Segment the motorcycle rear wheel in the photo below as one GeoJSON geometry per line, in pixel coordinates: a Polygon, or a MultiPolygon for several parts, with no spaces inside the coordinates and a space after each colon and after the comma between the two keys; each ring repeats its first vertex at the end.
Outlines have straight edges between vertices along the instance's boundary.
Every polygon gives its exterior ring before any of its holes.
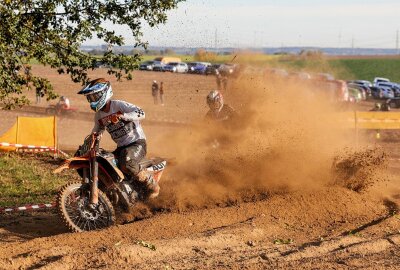
{"type": "Polygon", "coordinates": [[[89,186],[85,186],[80,183],[70,183],[61,188],[57,197],[57,210],[63,222],[71,232],[79,232],[103,229],[111,226],[115,224],[115,212],[112,204],[104,193],[99,190],[98,196],[99,200],[98,204],[95,209],[89,208],[89,201],[90,193],[89,186]]]}

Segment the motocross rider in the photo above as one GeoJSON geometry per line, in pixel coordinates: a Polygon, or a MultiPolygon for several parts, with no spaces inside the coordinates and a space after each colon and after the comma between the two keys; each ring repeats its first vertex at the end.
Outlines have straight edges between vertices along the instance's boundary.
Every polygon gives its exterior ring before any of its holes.
{"type": "Polygon", "coordinates": [[[95,112],[95,124],[92,132],[102,134],[106,128],[111,137],[117,144],[117,148],[114,152],[118,161],[119,166],[123,172],[131,176],[136,180],[144,184],[147,191],[146,198],[153,198],[158,196],[160,188],[157,182],[152,175],[141,169],[139,163],[145,157],[147,150],[146,138],[140,122],[145,118],[145,114],[143,110],[136,106],[127,102],[118,100],[111,100],[113,93],[110,82],[102,78],[98,78],[89,82],[78,94],[84,95],[90,104],[90,108],[95,112]]]}
{"type": "Polygon", "coordinates": [[[230,131],[234,130],[234,126],[235,122],[231,121],[238,118],[237,112],[230,106],[224,103],[222,93],[216,90],[212,90],[207,96],[206,100],[208,105],[210,109],[207,113],[205,117],[205,121],[209,124],[211,124],[216,127],[222,127],[217,134],[213,133],[211,140],[211,148],[220,148],[222,143],[227,145],[230,140],[232,135],[230,131]],[[225,133],[228,131],[229,134],[225,133]]]}
{"type": "Polygon", "coordinates": [[[223,122],[227,121],[228,122],[232,122],[226,120],[231,120],[237,116],[237,114],[235,110],[230,106],[228,104],[224,104],[223,96],[222,96],[221,92],[217,91],[218,90],[213,90],[208,94],[206,99],[208,105],[210,109],[205,116],[206,120],[219,121],[223,122]]]}

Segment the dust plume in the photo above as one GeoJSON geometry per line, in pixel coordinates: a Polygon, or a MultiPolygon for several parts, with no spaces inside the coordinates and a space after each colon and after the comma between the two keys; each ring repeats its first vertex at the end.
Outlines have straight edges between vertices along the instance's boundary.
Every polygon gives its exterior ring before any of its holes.
{"type": "Polygon", "coordinates": [[[343,174],[335,178],[332,175],[332,165],[340,149],[352,149],[355,145],[354,132],[342,127],[335,117],[339,107],[328,90],[323,89],[318,81],[294,79],[286,79],[258,74],[243,74],[232,83],[225,95],[225,103],[230,104],[239,111],[239,117],[227,126],[222,124],[202,121],[192,127],[168,136],[168,145],[164,145],[163,151],[173,154],[179,165],[169,168],[166,178],[162,185],[163,191],[159,203],[180,209],[213,205],[226,205],[245,200],[253,200],[274,193],[305,189],[313,189],[333,183],[346,186],[348,179],[355,180],[349,176],[342,182],[343,174]]]}

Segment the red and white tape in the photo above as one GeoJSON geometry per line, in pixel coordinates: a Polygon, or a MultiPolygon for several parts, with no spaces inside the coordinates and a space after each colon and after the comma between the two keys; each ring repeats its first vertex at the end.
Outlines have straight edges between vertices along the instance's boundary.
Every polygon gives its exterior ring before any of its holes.
{"type": "Polygon", "coordinates": [[[17,151],[26,152],[48,152],[53,150],[50,149],[38,149],[22,148],[17,148],[17,151]]]}
{"type": "Polygon", "coordinates": [[[25,145],[21,144],[16,144],[4,142],[0,142],[0,146],[10,147],[14,147],[18,149],[16,150],[35,152],[42,152],[53,151],[62,155],[68,158],[69,156],[68,154],[54,147],[46,146],[25,145]]]}
{"type": "Polygon", "coordinates": [[[56,150],[56,148],[55,147],[47,146],[38,146],[32,145],[16,144],[4,142],[0,142],[0,146],[11,147],[21,148],[36,149],[43,149],[56,150]]]}
{"type": "Polygon", "coordinates": [[[56,204],[54,201],[53,203],[47,204],[41,204],[27,205],[16,207],[6,207],[0,208],[0,213],[7,213],[25,211],[29,211],[41,209],[46,209],[53,208],[57,205],[56,204]]]}
{"type": "Polygon", "coordinates": [[[64,157],[69,158],[70,156],[70,155],[66,153],[61,150],[57,149],[57,152],[64,156],[64,157]]]}

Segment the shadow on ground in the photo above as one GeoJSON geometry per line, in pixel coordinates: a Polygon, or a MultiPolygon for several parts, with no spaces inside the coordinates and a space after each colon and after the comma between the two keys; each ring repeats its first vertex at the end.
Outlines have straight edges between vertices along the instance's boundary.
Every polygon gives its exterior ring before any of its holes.
{"type": "Polygon", "coordinates": [[[0,243],[29,240],[35,238],[42,237],[46,237],[68,232],[64,226],[59,219],[57,215],[54,211],[41,211],[39,212],[25,212],[9,214],[2,214],[0,217],[0,243]]]}

